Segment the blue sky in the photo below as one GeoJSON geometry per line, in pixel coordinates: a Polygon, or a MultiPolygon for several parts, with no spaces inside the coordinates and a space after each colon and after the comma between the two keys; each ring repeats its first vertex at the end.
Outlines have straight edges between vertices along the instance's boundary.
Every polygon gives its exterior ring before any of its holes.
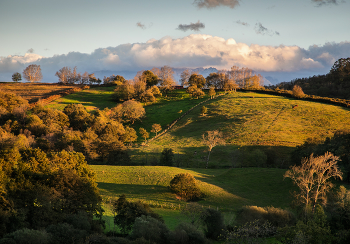
{"type": "Polygon", "coordinates": [[[308,0],[280,1],[266,0],[257,1],[249,0],[179,0],[175,1],[165,0],[101,0],[97,1],[85,0],[0,0],[0,80],[11,80],[11,75],[15,72],[20,72],[31,63],[40,63],[45,78],[49,81],[55,80],[54,72],[65,66],[77,67],[80,72],[88,71],[111,70],[116,72],[125,70],[134,71],[165,65],[176,67],[215,67],[221,69],[228,69],[234,65],[251,68],[264,75],[282,81],[299,77],[326,73],[338,58],[350,56],[350,5],[349,0],[308,0]]]}

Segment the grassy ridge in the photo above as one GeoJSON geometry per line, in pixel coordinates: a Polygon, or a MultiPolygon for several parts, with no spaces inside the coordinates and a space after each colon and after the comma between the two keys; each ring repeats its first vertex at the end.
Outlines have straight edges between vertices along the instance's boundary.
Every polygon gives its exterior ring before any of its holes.
{"type": "Polygon", "coordinates": [[[238,92],[219,97],[206,103],[209,113],[205,116],[201,116],[199,107],[186,116],[167,134],[154,141],[147,147],[135,149],[131,154],[157,154],[165,147],[173,148],[177,153],[190,157],[196,150],[196,163],[191,167],[199,165],[203,167],[206,150],[201,137],[208,130],[222,130],[226,137],[227,145],[214,148],[211,160],[218,166],[232,166],[238,161],[234,158],[240,157],[240,161],[249,161],[248,156],[253,150],[258,155],[269,150],[274,152],[277,161],[274,165],[283,166],[288,165],[289,155],[297,145],[301,145],[306,139],[312,137],[325,138],[333,135],[335,131],[342,129],[350,129],[350,111],[346,108],[270,95],[247,92],[238,92]],[[294,104],[299,106],[293,109],[294,104]]]}

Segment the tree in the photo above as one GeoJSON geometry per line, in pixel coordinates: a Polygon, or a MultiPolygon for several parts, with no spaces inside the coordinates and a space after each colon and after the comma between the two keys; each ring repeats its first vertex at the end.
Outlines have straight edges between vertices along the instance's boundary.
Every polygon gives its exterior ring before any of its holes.
{"type": "Polygon", "coordinates": [[[174,153],[172,149],[170,148],[164,148],[161,154],[160,161],[161,165],[166,166],[172,166],[174,162],[174,153]]]}
{"type": "Polygon", "coordinates": [[[162,91],[166,94],[168,93],[166,92],[173,90],[173,86],[175,85],[175,81],[173,76],[174,72],[171,67],[167,66],[163,66],[160,71],[160,76],[159,76],[161,80],[160,86],[162,91]]]}
{"type": "Polygon", "coordinates": [[[305,95],[301,87],[297,85],[294,85],[292,92],[294,97],[301,98],[305,96],[305,95]]]}
{"type": "Polygon", "coordinates": [[[161,131],[162,129],[161,125],[159,124],[153,124],[152,127],[151,132],[156,133],[156,135],[157,137],[157,133],[161,131]]]}
{"type": "Polygon", "coordinates": [[[145,114],[145,110],[140,102],[139,102],[132,100],[128,100],[122,104],[122,117],[125,119],[123,120],[130,121],[133,125],[136,120],[140,120],[145,114]]]}
{"type": "Polygon", "coordinates": [[[42,80],[42,75],[40,65],[39,65],[34,64],[30,65],[24,69],[23,74],[24,79],[31,82],[38,82],[42,80]]]}
{"type": "Polygon", "coordinates": [[[339,162],[339,157],[335,156],[332,153],[328,152],[322,156],[314,157],[312,153],[309,158],[303,158],[300,166],[292,166],[290,170],[285,173],[284,178],[291,178],[295,184],[299,187],[300,193],[296,194],[297,199],[302,203],[305,204],[305,209],[312,206],[313,211],[316,205],[319,201],[326,203],[327,198],[326,193],[334,186],[330,181],[331,178],[338,178],[342,179],[342,174],[337,165],[338,160],[339,162]]]}
{"type": "Polygon", "coordinates": [[[147,70],[142,73],[141,77],[146,83],[147,87],[151,87],[157,85],[159,81],[158,76],[154,74],[153,73],[152,71],[148,70],[147,70]]]}
{"type": "Polygon", "coordinates": [[[81,79],[81,84],[87,84],[89,80],[89,73],[86,71],[82,74],[81,79]]]}
{"type": "Polygon", "coordinates": [[[222,133],[217,130],[213,130],[215,131],[207,131],[207,135],[205,134],[202,135],[203,141],[203,142],[208,148],[208,155],[206,164],[206,168],[208,168],[208,166],[210,154],[212,150],[215,146],[224,144],[224,141],[222,133]]]}
{"type": "Polygon", "coordinates": [[[116,87],[112,96],[114,100],[120,101],[124,101],[132,99],[135,95],[135,90],[133,85],[129,79],[127,82],[126,80],[123,84],[119,85],[116,87]]]}
{"type": "Polygon", "coordinates": [[[210,87],[208,93],[208,94],[211,98],[212,100],[213,98],[216,94],[215,89],[214,87],[210,87]]]}
{"type": "Polygon", "coordinates": [[[336,61],[332,67],[330,71],[330,74],[337,76],[341,81],[345,78],[350,76],[350,57],[348,58],[341,58],[336,61]]]}
{"type": "Polygon", "coordinates": [[[194,73],[194,74],[191,75],[188,81],[189,85],[191,86],[196,85],[198,89],[199,87],[200,89],[204,87],[206,83],[206,80],[202,75],[194,73]]]}
{"type": "Polygon", "coordinates": [[[90,74],[89,75],[89,83],[92,84],[97,82],[97,78],[96,78],[94,73],[90,74]]]}
{"type": "Polygon", "coordinates": [[[170,182],[170,190],[179,196],[186,201],[196,200],[202,197],[202,193],[197,186],[195,178],[191,174],[187,173],[182,173],[175,175],[175,176],[170,182]]]}
{"type": "Polygon", "coordinates": [[[198,89],[196,85],[192,85],[187,88],[187,92],[191,94],[191,96],[196,98],[198,99],[200,97],[205,95],[203,91],[201,91],[203,90],[199,88],[198,89]]]}
{"type": "Polygon", "coordinates": [[[188,81],[191,75],[191,71],[187,69],[185,70],[181,73],[180,80],[182,86],[186,86],[190,85],[188,83],[188,81]]]}
{"type": "Polygon", "coordinates": [[[201,113],[204,117],[205,113],[207,113],[207,109],[208,111],[207,107],[203,106],[202,105],[201,112],[201,113]]]}
{"type": "Polygon", "coordinates": [[[73,70],[70,74],[68,78],[68,83],[72,84],[79,83],[80,83],[82,78],[81,73],[79,73],[78,74],[77,69],[76,65],[73,69],[73,70]]]}
{"type": "Polygon", "coordinates": [[[139,130],[139,132],[144,139],[145,141],[146,143],[146,141],[149,137],[149,133],[144,128],[140,127],[139,130]]]}
{"type": "Polygon", "coordinates": [[[68,81],[71,75],[71,68],[70,68],[66,66],[60,69],[60,70],[56,72],[55,77],[56,75],[59,79],[59,83],[60,82],[65,84],[69,82],[68,81]]]}
{"type": "Polygon", "coordinates": [[[20,73],[18,72],[14,73],[12,76],[12,80],[16,82],[20,81],[21,79],[22,81],[22,77],[20,73]]]}

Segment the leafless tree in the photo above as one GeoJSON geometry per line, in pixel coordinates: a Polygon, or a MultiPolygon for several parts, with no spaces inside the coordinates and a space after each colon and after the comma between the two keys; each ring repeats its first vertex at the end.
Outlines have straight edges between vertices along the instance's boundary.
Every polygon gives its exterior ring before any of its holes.
{"type": "Polygon", "coordinates": [[[174,72],[171,67],[167,66],[163,66],[160,70],[160,74],[159,76],[161,80],[160,86],[163,92],[164,90],[165,94],[169,91],[172,90],[174,85],[175,85],[175,81],[173,76],[174,72]]]}
{"type": "Polygon", "coordinates": [[[40,65],[32,64],[30,65],[24,69],[23,74],[24,79],[31,82],[37,82],[42,80],[42,75],[40,65]]]}
{"type": "Polygon", "coordinates": [[[57,73],[54,75],[58,77],[60,82],[64,83],[68,83],[68,80],[71,74],[71,68],[70,68],[66,66],[60,69],[60,70],[56,72],[57,73]]]}
{"type": "Polygon", "coordinates": [[[185,70],[181,73],[180,80],[182,86],[187,86],[189,85],[188,82],[191,75],[192,74],[190,70],[187,69],[185,70]]]}
{"type": "Polygon", "coordinates": [[[218,145],[222,145],[226,143],[225,142],[223,138],[222,132],[218,131],[219,130],[216,130],[212,131],[207,131],[207,133],[202,135],[203,141],[203,142],[208,148],[208,155],[206,164],[206,168],[208,168],[208,166],[210,154],[213,148],[218,145]]]}
{"type": "Polygon", "coordinates": [[[306,207],[312,206],[314,211],[316,205],[320,200],[324,205],[327,201],[326,194],[333,186],[333,185],[330,181],[331,178],[338,178],[342,179],[342,172],[338,169],[337,163],[340,158],[327,151],[323,156],[314,157],[313,154],[308,158],[303,159],[300,166],[292,166],[290,170],[286,171],[284,178],[288,177],[292,179],[294,183],[299,187],[301,193],[296,193],[296,196],[300,203],[304,203],[306,207]]]}

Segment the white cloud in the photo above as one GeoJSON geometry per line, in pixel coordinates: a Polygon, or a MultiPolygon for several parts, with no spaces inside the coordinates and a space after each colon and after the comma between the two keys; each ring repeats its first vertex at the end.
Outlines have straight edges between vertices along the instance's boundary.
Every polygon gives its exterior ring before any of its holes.
{"type": "Polygon", "coordinates": [[[93,72],[101,70],[111,70],[115,72],[122,71],[137,71],[154,67],[160,67],[166,65],[176,68],[186,67],[190,68],[205,67],[215,67],[219,69],[228,69],[234,65],[243,67],[247,67],[259,72],[313,72],[317,74],[322,74],[327,73],[332,65],[337,59],[350,56],[350,42],[334,43],[327,43],[322,46],[310,46],[307,50],[296,46],[266,46],[254,44],[250,45],[243,43],[237,43],[233,38],[227,39],[215,36],[198,34],[193,34],[182,38],[174,39],[167,37],[158,40],[152,39],[144,43],[125,44],[114,47],[100,48],[89,54],[74,52],[62,55],[57,55],[48,58],[32,53],[21,56],[11,56],[0,58],[0,80],[11,80],[11,75],[15,72],[22,72],[25,67],[32,63],[41,65],[44,80],[57,81],[57,79],[54,75],[56,71],[65,66],[73,67],[76,66],[79,72],[93,72]]]}

